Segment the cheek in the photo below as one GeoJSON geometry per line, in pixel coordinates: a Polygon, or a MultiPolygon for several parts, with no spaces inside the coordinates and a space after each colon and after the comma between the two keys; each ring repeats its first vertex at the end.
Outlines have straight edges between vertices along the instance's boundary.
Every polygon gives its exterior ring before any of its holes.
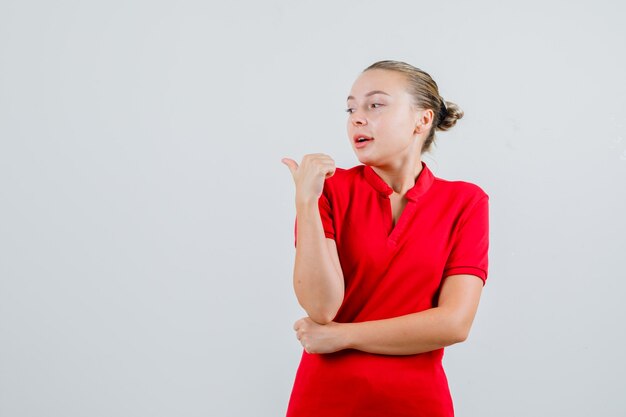
{"type": "Polygon", "coordinates": [[[398,112],[389,113],[384,116],[386,117],[381,117],[378,121],[380,125],[385,127],[385,129],[396,132],[406,130],[406,128],[411,122],[411,118],[407,114],[403,112],[397,111],[398,112]]]}
{"type": "Polygon", "coordinates": [[[378,131],[383,135],[390,140],[399,141],[408,136],[412,135],[412,127],[408,123],[406,117],[396,117],[390,118],[384,120],[380,120],[376,126],[378,131]]]}
{"type": "Polygon", "coordinates": [[[400,140],[405,140],[410,138],[413,136],[416,126],[410,118],[403,115],[403,116],[395,118],[393,123],[389,126],[390,132],[392,131],[394,136],[400,140]]]}

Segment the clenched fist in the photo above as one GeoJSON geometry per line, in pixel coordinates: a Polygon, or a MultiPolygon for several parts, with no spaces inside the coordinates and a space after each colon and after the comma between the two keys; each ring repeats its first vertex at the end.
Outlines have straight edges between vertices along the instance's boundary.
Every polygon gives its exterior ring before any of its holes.
{"type": "Polygon", "coordinates": [[[343,331],[345,324],[333,322],[332,321],[324,325],[320,325],[308,317],[304,317],[294,323],[293,328],[296,333],[296,337],[300,342],[304,349],[309,353],[317,353],[321,354],[328,353],[332,353],[343,349],[348,348],[346,336],[343,331]]]}
{"type": "Polygon", "coordinates": [[[325,179],[334,175],[336,167],[333,159],[328,155],[321,153],[305,154],[299,166],[293,159],[287,158],[280,160],[289,168],[295,183],[296,189],[296,202],[317,201],[322,193],[325,179]]]}

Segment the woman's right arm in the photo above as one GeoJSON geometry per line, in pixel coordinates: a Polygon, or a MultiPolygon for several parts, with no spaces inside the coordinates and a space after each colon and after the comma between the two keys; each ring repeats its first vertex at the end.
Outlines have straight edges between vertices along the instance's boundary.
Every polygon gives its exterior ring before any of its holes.
{"type": "Polygon", "coordinates": [[[325,236],[319,210],[318,199],[308,199],[296,203],[297,219],[297,235],[296,252],[293,279],[294,289],[299,303],[305,310],[310,318],[319,324],[325,324],[333,320],[343,301],[344,295],[344,280],[336,246],[335,240],[325,236]]]}
{"type": "Polygon", "coordinates": [[[334,319],[343,301],[344,293],[344,279],[334,239],[326,238],[322,223],[319,205],[319,200],[322,194],[325,179],[334,175],[336,169],[334,161],[330,156],[320,153],[304,155],[300,165],[295,161],[289,158],[283,158],[282,162],[289,167],[296,186],[296,252],[293,279],[294,289],[299,303],[305,310],[311,319],[320,324],[326,324],[334,319]]]}

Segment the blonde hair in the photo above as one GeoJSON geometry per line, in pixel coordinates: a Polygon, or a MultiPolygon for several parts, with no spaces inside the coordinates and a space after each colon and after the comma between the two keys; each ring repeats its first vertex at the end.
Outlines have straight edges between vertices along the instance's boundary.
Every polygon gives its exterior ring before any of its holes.
{"type": "Polygon", "coordinates": [[[390,60],[382,60],[375,63],[366,68],[363,72],[373,69],[382,69],[396,71],[405,75],[408,82],[408,90],[412,97],[416,108],[427,109],[432,109],[434,113],[434,118],[432,127],[423,145],[421,152],[422,154],[429,151],[435,139],[435,130],[447,131],[455,125],[457,120],[462,118],[464,114],[463,110],[455,103],[445,100],[440,96],[437,84],[428,73],[405,62],[390,60]]]}

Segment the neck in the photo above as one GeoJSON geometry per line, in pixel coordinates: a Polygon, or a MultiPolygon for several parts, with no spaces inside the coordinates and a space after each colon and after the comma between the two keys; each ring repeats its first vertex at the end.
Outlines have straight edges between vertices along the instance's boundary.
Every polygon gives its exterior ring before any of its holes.
{"type": "Polygon", "coordinates": [[[375,166],[370,167],[393,189],[394,193],[403,195],[415,185],[417,178],[423,169],[421,159],[419,158],[412,163],[399,164],[395,165],[375,166]]]}

